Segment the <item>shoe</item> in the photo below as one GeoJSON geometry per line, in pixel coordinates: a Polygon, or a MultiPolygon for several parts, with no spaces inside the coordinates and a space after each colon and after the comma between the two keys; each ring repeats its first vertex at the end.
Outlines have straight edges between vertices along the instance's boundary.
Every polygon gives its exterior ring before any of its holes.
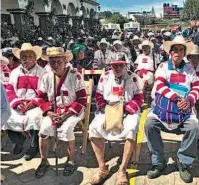
{"type": "Polygon", "coordinates": [[[193,177],[192,176],[188,170],[188,166],[184,164],[182,164],[179,160],[178,158],[177,160],[177,164],[179,171],[181,179],[186,183],[191,183],[193,181],[193,177]]]}
{"type": "Polygon", "coordinates": [[[35,174],[36,177],[39,178],[43,177],[47,171],[50,165],[47,159],[45,160],[43,159],[40,164],[38,168],[36,169],[35,174]]]}
{"type": "Polygon", "coordinates": [[[163,163],[159,165],[155,165],[151,167],[153,168],[151,170],[147,172],[147,175],[149,179],[153,179],[158,177],[162,175],[164,172],[167,166],[166,162],[163,163]]]}
{"type": "Polygon", "coordinates": [[[39,150],[37,147],[30,147],[27,151],[24,156],[24,158],[26,161],[30,161],[32,159],[38,154],[39,150]]]}
{"type": "Polygon", "coordinates": [[[63,172],[63,176],[69,176],[73,174],[75,172],[76,168],[75,164],[73,164],[66,162],[65,165],[63,172]]]}

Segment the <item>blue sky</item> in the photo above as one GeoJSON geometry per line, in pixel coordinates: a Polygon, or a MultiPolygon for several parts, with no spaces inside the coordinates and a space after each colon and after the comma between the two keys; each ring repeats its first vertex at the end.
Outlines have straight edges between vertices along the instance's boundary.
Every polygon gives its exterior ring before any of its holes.
{"type": "Polygon", "coordinates": [[[156,16],[160,17],[160,13],[162,12],[162,7],[163,3],[168,3],[177,5],[182,6],[184,0],[97,0],[101,5],[101,11],[107,10],[114,11],[118,11],[123,14],[125,14],[129,11],[150,11],[152,7],[153,5],[156,13],[156,16]]]}

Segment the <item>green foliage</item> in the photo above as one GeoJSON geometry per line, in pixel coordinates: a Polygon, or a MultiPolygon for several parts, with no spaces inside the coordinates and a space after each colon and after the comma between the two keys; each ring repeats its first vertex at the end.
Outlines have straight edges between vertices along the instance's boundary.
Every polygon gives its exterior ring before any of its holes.
{"type": "Polygon", "coordinates": [[[118,13],[114,13],[116,14],[113,14],[109,20],[111,23],[114,23],[123,25],[124,23],[128,22],[128,19],[120,14],[118,13]]]}
{"type": "Polygon", "coordinates": [[[110,11],[103,11],[105,12],[100,12],[99,15],[100,18],[103,19],[110,19],[112,15],[112,12],[110,11]]]}
{"type": "Polygon", "coordinates": [[[199,0],[186,0],[184,6],[184,8],[182,12],[181,18],[184,20],[198,20],[199,18],[199,0]]]}

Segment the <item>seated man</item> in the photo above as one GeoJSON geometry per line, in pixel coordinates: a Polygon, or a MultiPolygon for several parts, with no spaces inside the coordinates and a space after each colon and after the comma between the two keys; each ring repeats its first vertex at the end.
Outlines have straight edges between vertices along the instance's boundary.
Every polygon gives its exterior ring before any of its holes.
{"type": "Polygon", "coordinates": [[[152,85],[154,82],[154,75],[156,68],[156,61],[155,54],[152,50],[154,46],[153,43],[147,40],[144,40],[139,46],[143,53],[138,55],[138,56],[134,64],[136,69],[135,70],[136,72],[142,79],[144,87],[147,85],[152,85]]]}
{"type": "Polygon", "coordinates": [[[73,70],[66,64],[71,58],[72,53],[65,53],[63,48],[57,47],[47,48],[46,57],[53,71],[50,71],[44,75],[41,86],[38,96],[34,99],[33,103],[38,106],[43,110],[43,118],[40,129],[39,134],[39,145],[41,158],[41,162],[35,173],[36,177],[42,177],[46,172],[49,166],[49,163],[47,159],[48,149],[48,140],[49,136],[54,137],[56,132],[59,139],[68,143],[69,148],[68,149],[69,157],[64,168],[63,175],[69,176],[73,173],[75,169],[74,162],[75,142],[74,129],[76,125],[79,121],[83,119],[84,115],[84,108],[86,104],[87,100],[86,92],[84,82],[82,76],[77,72],[73,70]],[[60,125],[59,122],[64,116],[65,118],[60,125]]]}
{"type": "Polygon", "coordinates": [[[97,111],[94,119],[90,125],[89,130],[89,135],[93,149],[95,153],[99,166],[99,173],[94,176],[90,181],[91,184],[97,184],[101,181],[108,176],[109,172],[105,164],[104,156],[105,146],[105,139],[110,141],[121,140],[126,140],[124,147],[124,150],[122,163],[118,171],[118,175],[117,184],[128,184],[128,180],[126,174],[127,166],[133,150],[135,146],[136,134],[138,130],[138,127],[140,115],[140,107],[142,106],[144,98],[141,86],[141,79],[135,74],[127,70],[127,65],[126,61],[110,61],[111,70],[103,74],[100,78],[95,97],[97,107],[97,111]],[[105,107],[108,105],[115,105],[122,99],[120,98],[124,98],[124,106],[122,106],[123,112],[123,126],[120,130],[114,131],[108,131],[104,128],[105,118],[105,107]]]}
{"type": "Polygon", "coordinates": [[[155,96],[155,108],[150,112],[146,121],[145,130],[146,136],[148,140],[148,147],[151,153],[151,157],[153,168],[147,174],[148,178],[155,178],[161,175],[167,166],[165,160],[163,142],[160,133],[161,130],[171,133],[179,134],[183,134],[184,136],[177,154],[177,163],[181,179],[187,183],[192,181],[192,175],[189,173],[188,168],[197,156],[197,144],[199,137],[199,127],[198,120],[193,110],[195,103],[199,96],[199,82],[195,71],[191,65],[184,62],[183,58],[188,52],[189,54],[191,48],[190,43],[187,43],[182,36],[176,36],[173,41],[164,42],[164,50],[172,56],[168,61],[161,64],[157,70],[156,73],[154,88],[155,96]]]}
{"type": "Polygon", "coordinates": [[[15,145],[13,152],[15,154],[19,154],[22,152],[25,139],[24,135],[22,135],[22,132],[27,131],[31,133],[32,137],[31,145],[30,147],[24,156],[26,160],[30,160],[36,156],[39,150],[38,145],[38,138],[39,122],[41,121],[42,113],[41,109],[37,107],[37,109],[31,102],[31,100],[36,97],[37,93],[40,83],[41,79],[45,72],[46,71],[35,62],[41,57],[42,52],[40,46],[33,46],[29,43],[23,43],[21,49],[17,48],[13,48],[13,53],[16,57],[20,59],[22,64],[13,70],[10,74],[9,81],[6,88],[8,99],[10,103],[11,109],[11,116],[5,124],[2,129],[7,131],[9,137],[15,145]]]}
{"type": "MultiPolygon", "coordinates": [[[[196,72],[196,74],[199,78],[199,47],[196,45],[194,45],[194,48],[192,52],[187,55],[187,58],[188,60],[191,64],[195,70],[196,72]]],[[[199,117],[199,101],[197,101],[195,106],[197,114],[197,117],[199,117]]]]}
{"type": "Polygon", "coordinates": [[[96,69],[100,69],[107,68],[105,67],[109,64],[112,53],[108,48],[109,47],[109,43],[107,42],[105,38],[102,38],[100,42],[99,43],[99,50],[95,51],[94,56],[93,68],[96,69]]]}

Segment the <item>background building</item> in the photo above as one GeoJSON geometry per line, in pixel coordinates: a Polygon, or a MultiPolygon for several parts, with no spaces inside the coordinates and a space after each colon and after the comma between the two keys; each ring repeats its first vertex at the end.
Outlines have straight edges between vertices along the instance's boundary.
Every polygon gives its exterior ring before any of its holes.
{"type": "Polygon", "coordinates": [[[99,3],[96,2],[96,0],[1,0],[1,23],[5,22],[9,23],[14,24],[20,33],[21,33],[23,26],[29,24],[33,24],[41,27],[42,30],[45,30],[49,23],[52,24],[56,22],[60,22],[60,24],[69,24],[72,26],[76,25],[76,27],[83,24],[86,27],[90,26],[96,23],[97,24],[99,23],[98,16],[99,3]],[[28,11],[31,13],[27,14],[27,12],[28,11]]]}
{"type": "Polygon", "coordinates": [[[154,20],[156,16],[155,14],[154,7],[152,7],[151,11],[134,12],[128,12],[128,14],[126,16],[129,20],[136,21],[140,23],[140,25],[149,25],[154,23],[154,20]]]}
{"type": "Polygon", "coordinates": [[[168,3],[164,3],[163,6],[163,18],[165,19],[180,18],[180,13],[183,8],[181,7],[176,6],[178,5],[171,5],[168,3]]]}

